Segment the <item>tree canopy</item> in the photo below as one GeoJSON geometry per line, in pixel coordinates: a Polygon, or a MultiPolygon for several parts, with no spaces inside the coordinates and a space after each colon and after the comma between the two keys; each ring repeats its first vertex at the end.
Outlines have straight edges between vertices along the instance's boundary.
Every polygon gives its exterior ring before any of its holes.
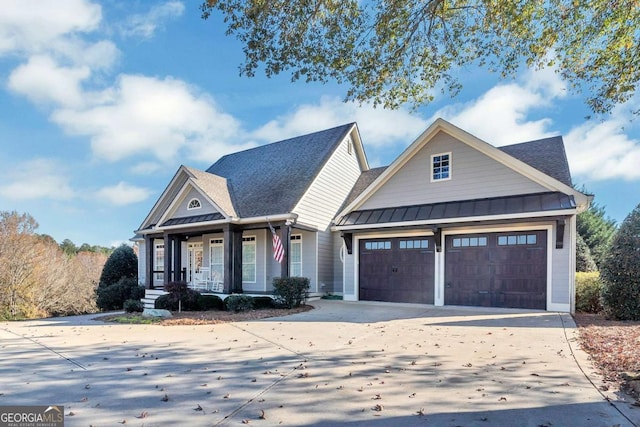
{"type": "Polygon", "coordinates": [[[207,0],[200,6],[204,20],[216,11],[221,13],[227,26],[227,34],[235,36],[243,45],[246,60],[240,66],[241,75],[253,76],[261,65],[268,76],[290,71],[293,80],[326,82],[332,80],[348,86],[346,99],[394,108],[406,103],[417,106],[430,102],[437,91],[456,95],[462,86],[457,76],[462,67],[478,65],[505,77],[512,76],[522,65],[532,68],[554,67],[573,92],[583,94],[589,107],[596,113],[608,112],[616,105],[629,100],[634,93],[640,77],[640,6],[637,0],[588,0],[420,0],[416,1],[346,0],[207,0]]]}

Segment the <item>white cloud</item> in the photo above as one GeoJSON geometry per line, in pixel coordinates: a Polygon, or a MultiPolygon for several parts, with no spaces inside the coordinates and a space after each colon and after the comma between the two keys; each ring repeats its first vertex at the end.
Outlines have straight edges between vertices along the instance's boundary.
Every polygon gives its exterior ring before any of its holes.
{"type": "Polygon", "coordinates": [[[13,70],[9,77],[8,86],[11,90],[22,94],[37,104],[46,103],[52,103],[69,106],[82,104],[84,97],[81,87],[81,82],[89,77],[90,71],[87,66],[72,68],[58,66],[50,56],[35,55],[31,57],[27,63],[20,66],[13,70]]]}
{"type": "Polygon", "coordinates": [[[59,165],[54,161],[47,159],[34,159],[27,162],[16,165],[15,169],[9,170],[7,173],[6,183],[0,184],[0,195],[10,199],[19,200],[39,199],[68,200],[76,197],[76,193],[69,184],[68,178],[62,173],[59,165]]]}
{"type": "Polygon", "coordinates": [[[117,185],[113,186],[104,187],[98,190],[95,194],[96,197],[103,202],[114,205],[121,206],[144,201],[153,193],[148,188],[139,187],[123,182],[119,182],[117,185]]]}
{"type": "Polygon", "coordinates": [[[164,162],[172,161],[181,149],[187,150],[190,156],[203,161],[215,160],[221,155],[238,148],[231,145],[237,143],[236,138],[240,132],[240,126],[235,118],[219,110],[213,99],[191,87],[183,81],[171,78],[160,79],[134,75],[121,75],[116,85],[95,98],[102,98],[98,104],[81,109],[63,108],[52,113],[52,120],[62,126],[68,133],[90,137],[93,151],[96,156],[111,161],[117,161],[127,157],[137,155],[152,156],[164,162]]]}
{"type": "Polygon", "coordinates": [[[0,16],[0,56],[11,53],[35,53],[50,50],[52,44],[58,39],[71,33],[92,31],[96,29],[101,20],[101,7],[88,1],[82,0],[3,0],[0,16]]]}
{"type": "Polygon", "coordinates": [[[131,173],[138,175],[148,175],[158,171],[162,169],[163,165],[157,162],[145,161],[146,162],[141,162],[135,165],[129,169],[131,173]]]}
{"type": "Polygon", "coordinates": [[[171,18],[182,15],[185,8],[183,3],[176,1],[171,1],[154,6],[145,14],[141,14],[131,15],[121,27],[121,31],[124,36],[135,36],[144,38],[148,38],[152,37],[157,29],[163,25],[164,21],[171,18]]]}
{"type": "Polygon", "coordinates": [[[618,111],[614,111],[612,118],[603,122],[589,121],[572,129],[564,138],[568,159],[571,165],[572,173],[590,180],[596,181],[613,179],[636,180],[640,179],[640,140],[629,138],[625,133],[624,125],[630,123],[618,111]]]}
{"type": "Polygon", "coordinates": [[[552,68],[536,71],[529,71],[523,76],[522,83],[498,84],[476,99],[462,104],[456,104],[443,108],[436,112],[430,121],[437,117],[441,117],[491,144],[498,146],[542,138],[558,134],[549,129],[553,123],[550,118],[543,118],[536,120],[529,120],[528,116],[531,111],[552,105],[553,101],[566,95],[566,86],[552,68]]]}
{"type": "Polygon", "coordinates": [[[405,110],[387,110],[366,105],[359,106],[354,103],[345,103],[336,97],[323,97],[318,104],[307,104],[300,106],[291,113],[274,119],[252,133],[255,138],[268,141],[275,141],[340,125],[355,121],[357,122],[365,144],[372,146],[382,146],[396,143],[400,140],[411,140],[419,135],[429,124],[421,118],[412,114],[405,110]]]}

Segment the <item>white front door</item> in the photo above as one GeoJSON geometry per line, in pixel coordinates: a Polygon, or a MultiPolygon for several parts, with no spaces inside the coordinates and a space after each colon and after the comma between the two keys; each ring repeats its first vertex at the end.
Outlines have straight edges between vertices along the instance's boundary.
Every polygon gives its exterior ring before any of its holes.
{"type": "Polygon", "coordinates": [[[201,242],[197,242],[195,243],[188,243],[188,254],[187,277],[187,282],[192,282],[194,277],[195,273],[199,271],[202,266],[203,254],[203,246],[201,242]]]}

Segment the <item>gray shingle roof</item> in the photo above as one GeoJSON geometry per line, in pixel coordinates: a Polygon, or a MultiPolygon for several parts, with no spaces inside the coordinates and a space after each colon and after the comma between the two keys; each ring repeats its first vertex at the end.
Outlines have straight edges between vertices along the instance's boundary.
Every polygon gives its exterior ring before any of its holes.
{"type": "Polygon", "coordinates": [[[354,185],[350,193],[343,204],[341,210],[347,206],[355,200],[375,179],[387,169],[387,166],[370,169],[362,172],[360,176],[354,185]]]}
{"type": "Polygon", "coordinates": [[[207,172],[226,178],[233,203],[237,214],[241,217],[265,216],[291,212],[335,149],[352,127],[353,122],[341,126],[261,146],[222,157],[207,170],[207,172]]]}
{"type": "Polygon", "coordinates": [[[544,173],[569,186],[572,186],[572,182],[570,172],[562,138],[561,136],[556,136],[548,138],[499,147],[500,150],[526,163],[544,173]]]}

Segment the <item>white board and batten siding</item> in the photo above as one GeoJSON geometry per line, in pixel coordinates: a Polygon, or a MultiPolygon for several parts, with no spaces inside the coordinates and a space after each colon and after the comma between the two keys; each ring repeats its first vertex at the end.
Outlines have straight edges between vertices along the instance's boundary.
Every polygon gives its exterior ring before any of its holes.
{"type": "Polygon", "coordinates": [[[549,190],[510,168],[451,136],[443,132],[440,132],[427,143],[403,166],[367,200],[357,209],[373,209],[400,206],[467,200],[544,192],[549,190]],[[451,179],[431,183],[431,156],[443,153],[451,153],[451,179]]]}
{"type": "Polygon", "coordinates": [[[336,149],[293,210],[298,216],[298,222],[316,228],[320,231],[328,230],[335,216],[361,174],[361,170],[355,148],[349,153],[348,140],[345,139],[336,149]]]}
{"type": "Polygon", "coordinates": [[[361,174],[361,167],[355,149],[349,149],[350,140],[346,138],[338,146],[318,175],[314,180],[293,211],[298,215],[298,223],[316,228],[318,232],[317,237],[314,241],[315,247],[312,251],[318,255],[314,263],[316,267],[312,277],[304,270],[305,276],[311,279],[310,291],[324,293],[326,288],[333,282],[334,268],[334,244],[330,227],[333,220],[361,174]]]}

